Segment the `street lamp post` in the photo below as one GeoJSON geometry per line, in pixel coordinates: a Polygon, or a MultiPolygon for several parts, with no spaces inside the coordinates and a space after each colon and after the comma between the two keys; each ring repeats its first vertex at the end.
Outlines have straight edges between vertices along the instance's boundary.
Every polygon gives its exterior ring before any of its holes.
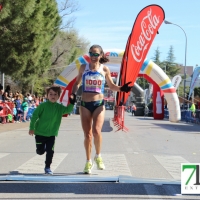
{"type": "Polygon", "coordinates": [[[171,22],[165,20],[164,23],[167,24],[171,24],[177,26],[182,29],[183,33],[184,31],[186,41],[185,44],[185,59],[184,74],[184,105],[185,103],[185,97],[186,83],[186,62],[187,48],[187,36],[183,28],[180,26],[171,22]]]}

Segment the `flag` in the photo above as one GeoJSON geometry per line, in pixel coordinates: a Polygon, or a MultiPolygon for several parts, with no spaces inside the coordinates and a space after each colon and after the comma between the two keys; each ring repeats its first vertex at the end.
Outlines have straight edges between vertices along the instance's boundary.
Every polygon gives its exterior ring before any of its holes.
{"type": "Polygon", "coordinates": [[[172,85],[177,89],[178,88],[180,83],[182,79],[180,75],[177,75],[173,77],[171,83],[172,81],[172,85]]]}
{"type": "MultiPolygon", "coordinates": [[[[141,10],[137,17],[133,26],[132,31],[129,37],[127,42],[125,52],[122,61],[120,71],[120,78],[119,85],[123,85],[128,82],[132,82],[131,86],[135,84],[134,83],[137,77],[141,67],[144,61],[152,43],[154,38],[158,31],[158,30],[165,18],[164,10],[159,6],[154,4],[148,6],[141,10]]],[[[129,95],[129,93],[120,92],[117,96],[117,105],[121,105],[125,103],[129,95]]]]}
{"type": "Polygon", "coordinates": [[[188,99],[188,101],[194,89],[197,78],[198,79],[200,72],[200,67],[196,67],[194,70],[191,81],[190,85],[190,89],[188,99]]]}

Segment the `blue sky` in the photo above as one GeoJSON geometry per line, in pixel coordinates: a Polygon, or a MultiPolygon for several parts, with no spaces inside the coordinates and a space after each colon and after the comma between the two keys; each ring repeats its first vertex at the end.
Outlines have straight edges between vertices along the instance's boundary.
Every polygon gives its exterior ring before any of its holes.
{"type": "MultiPolygon", "coordinates": [[[[127,40],[137,15],[143,8],[151,4],[156,4],[162,7],[165,12],[165,20],[175,23],[183,28],[187,36],[187,47],[186,66],[193,66],[200,65],[200,40],[199,36],[200,30],[199,12],[200,4],[200,0],[157,0],[153,1],[147,0],[122,0],[124,1],[116,0],[101,0],[97,1],[91,0],[77,0],[80,7],[80,10],[72,14],[76,17],[74,28],[79,32],[79,36],[83,37],[89,41],[91,45],[94,44],[99,44],[105,49],[113,49],[124,50],[126,45],[127,40]]],[[[174,25],[167,25],[163,23],[159,30],[159,34],[157,34],[146,57],[150,59],[155,55],[155,51],[158,46],[161,53],[160,57],[162,62],[167,57],[171,44],[174,48],[175,62],[185,65],[185,43],[186,39],[183,31],[178,27],[174,25]]]]}

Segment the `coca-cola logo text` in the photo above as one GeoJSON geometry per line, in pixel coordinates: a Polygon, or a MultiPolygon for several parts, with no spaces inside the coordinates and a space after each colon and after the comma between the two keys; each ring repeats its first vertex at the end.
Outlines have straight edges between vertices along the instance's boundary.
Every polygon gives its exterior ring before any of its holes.
{"type": "Polygon", "coordinates": [[[138,39],[136,43],[136,46],[135,44],[131,44],[131,50],[134,60],[138,62],[142,62],[141,61],[145,52],[148,48],[148,46],[152,39],[152,35],[155,34],[156,27],[157,27],[160,21],[160,16],[152,15],[152,11],[151,8],[148,12],[147,10],[147,15],[145,16],[141,22],[141,32],[138,39]]]}

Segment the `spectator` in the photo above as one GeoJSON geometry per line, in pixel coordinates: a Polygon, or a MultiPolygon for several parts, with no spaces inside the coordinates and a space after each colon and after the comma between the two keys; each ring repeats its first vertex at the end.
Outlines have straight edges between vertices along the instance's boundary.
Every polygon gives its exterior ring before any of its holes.
{"type": "Polygon", "coordinates": [[[3,90],[3,87],[1,83],[0,86],[0,90],[3,90]]]}
{"type": "Polygon", "coordinates": [[[32,100],[30,106],[30,108],[36,108],[37,107],[35,102],[32,100]]]}
{"type": "Polygon", "coordinates": [[[34,100],[36,107],[40,104],[39,102],[39,98],[35,97],[35,102],[34,100]]]}
{"type": "Polygon", "coordinates": [[[31,102],[32,98],[33,97],[29,94],[31,93],[27,93],[27,97],[29,102],[31,102]]]}
{"type": "Polygon", "coordinates": [[[11,89],[9,85],[7,85],[5,91],[6,93],[7,91],[8,95],[11,89]]]}
{"type": "Polygon", "coordinates": [[[192,117],[195,117],[196,113],[195,115],[196,108],[194,103],[192,103],[190,108],[189,109],[192,113],[192,117]]]}
{"type": "Polygon", "coordinates": [[[4,96],[4,100],[7,101],[11,101],[11,99],[8,95],[8,92],[5,91],[3,95],[4,96]]]}
{"type": "Polygon", "coordinates": [[[10,99],[10,101],[14,101],[14,97],[12,92],[9,92],[8,96],[10,99]]]}
{"type": "Polygon", "coordinates": [[[73,114],[76,114],[76,106],[77,106],[75,102],[73,109],[73,114]]]}
{"type": "Polygon", "coordinates": [[[0,90],[0,100],[3,101],[5,100],[4,95],[3,96],[4,92],[3,90],[0,90]]]}
{"type": "Polygon", "coordinates": [[[21,102],[20,95],[18,95],[17,94],[16,99],[14,102],[16,106],[17,112],[17,123],[20,123],[21,119],[22,112],[21,107],[21,102]]]}
{"type": "Polygon", "coordinates": [[[13,106],[13,114],[14,122],[17,122],[17,111],[15,103],[13,106]]]}
{"type": "Polygon", "coordinates": [[[29,108],[28,103],[28,98],[25,97],[23,102],[22,103],[21,107],[22,107],[23,114],[23,118],[22,122],[26,122],[26,119],[28,111],[28,106],[29,108]]]}
{"type": "Polygon", "coordinates": [[[136,109],[137,109],[135,104],[133,103],[131,110],[132,112],[132,117],[134,113],[134,117],[135,115],[136,109]]]}

